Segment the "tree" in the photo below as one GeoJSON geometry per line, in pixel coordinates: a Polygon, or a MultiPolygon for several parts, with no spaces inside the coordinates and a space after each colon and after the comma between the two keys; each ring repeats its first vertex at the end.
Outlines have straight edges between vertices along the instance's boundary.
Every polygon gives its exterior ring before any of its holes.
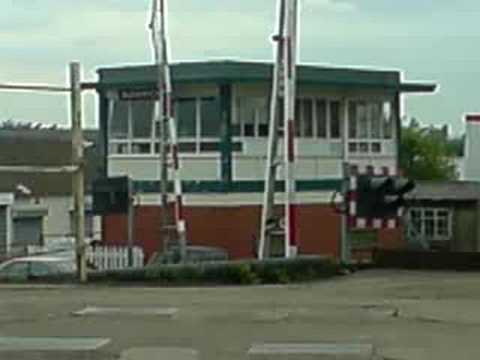
{"type": "Polygon", "coordinates": [[[421,127],[418,121],[412,119],[407,127],[403,127],[401,146],[400,165],[406,176],[414,180],[454,180],[457,178],[456,167],[454,162],[455,154],[454,150],[450,144],[446,132],[432,127],[421,127]]]}

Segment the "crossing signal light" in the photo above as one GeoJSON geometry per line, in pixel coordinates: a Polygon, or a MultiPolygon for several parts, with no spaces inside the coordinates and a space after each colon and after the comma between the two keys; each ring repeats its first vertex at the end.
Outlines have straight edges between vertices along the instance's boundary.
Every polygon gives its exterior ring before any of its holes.
{"type": "Polygon", "coordinates": [[[357,216],[363,218],[387,218],[396,217],[399,209],[405,206],[405,195],[413,190],[416,187],[414,181],[401,177],[373,176],[366,175],[357,177],[357,216]]]}

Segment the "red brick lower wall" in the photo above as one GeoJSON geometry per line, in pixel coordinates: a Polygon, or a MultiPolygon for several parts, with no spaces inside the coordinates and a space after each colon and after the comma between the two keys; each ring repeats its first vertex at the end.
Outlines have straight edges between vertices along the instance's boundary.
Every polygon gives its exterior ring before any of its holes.
{"type": "MultiPolygon", "coordinates": [[[[203,207],[189,207],[185,208],[188,232],[188,239],[190,244],[220,247],[228,251],[229,255],[232,259],[251,258],[255,256],[255,245],[260,225],[260,206],[215,207],[210,205],[203,207]]],[[[328,205],[301,205],[298,211],[298,223],[299,253],[304,254],[316,254],[338,256],[341,219],[328,205]]],[[[161,208],[152,206],[141,206],[136,209],[135,220],[135,243],[145,250],[147,257],[162,249],[162,242],[159,225],[161,208]]],[[[106,244],[126,245],[127,231],[127,217],[122,215],[111,215],[104,218],[104,240],[106,244]]],[[[404,246],[401,231],[383,230],[379,232],[379,247],[390,249],[404,246]]]]}

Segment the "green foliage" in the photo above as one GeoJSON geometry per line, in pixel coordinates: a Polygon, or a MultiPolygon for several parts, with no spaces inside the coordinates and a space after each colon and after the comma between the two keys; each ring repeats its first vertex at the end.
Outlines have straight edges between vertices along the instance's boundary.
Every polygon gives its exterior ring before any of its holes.
{"type": "Polygon", "coordinates": [[[449,142],[445,131],[432,128],[422,128],[414,118],[407,127],[403,127],[402,136],[400,162],[400,166],[404,171],[406,176],[414,180],[454,180],[457,176],[454,163],[455,149],[449,142]]]}
{"type": "Polygon", "coordinates": [[[290,259],[280,259],[261,261],[254,260],[225,262],[217,262],[182,265],[160,265],[150,266],[145,269],[99,272],[92,275],[90,281],[113,283],[119,282],[136,283],[151,283],[159,285],[201,285],[230,284],[235,285],[268,284],[284,284],[292,282],[308,281],[335,276],[338,271],[338,265],[328,258],[313,256],[290,259]]]}

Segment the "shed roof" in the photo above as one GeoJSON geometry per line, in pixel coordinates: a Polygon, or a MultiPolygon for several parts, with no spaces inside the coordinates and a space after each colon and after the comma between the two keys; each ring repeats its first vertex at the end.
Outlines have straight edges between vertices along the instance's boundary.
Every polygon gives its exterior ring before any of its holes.
{"type": "MultiPolygon", "coordinates": [[[[7,166],[64,166],[71,163],[72,155],[71,136],[69,130],[27,130],[23,129],[11,130],[0,129],[0,165],[7,166]]],[[[14,193],[19,183],[33,191],[33,196],[44,196],[67,195],[72,193],[72,175],[67,173],[56,174],[52,173],[36,173],[2,172],[0,179],[0,192],[14,193]]],[[[87,166],[86,171],[86,189],[89,190],[90,184],[102,160],[96,154],[96,146],[86,149],[85,153],[87,166]]],[[[97,131],[85,131],[85,139],[96,142],[97,137],[97,131]]]]}
{"type": "Polygon", "coordinates": [[[422,182],[417,182],[416,187],[407,197],[408,200],[448,201],[480,201],[480,182],[454,181],[445,181],[441,182],[437,181],[420,181],[422,182]]]}
{"type": "MultiPolygon", "coordinates": [[[[437,86],[432,83],[402,82],[401,71],[348,68],[314,65],[299,65],[298,70],[298,83],[339,87],[381,88],[404,92],[434,92],[437,86]]],[[[263,62],[225,60],[215,60],[213,61],[181,62],[172,64],[172,78],[175,83],[191,83],[212,82],[216,83],[231,82],[242,82],[271,81],[273,69],[272,63],[263,62]]],[[[136,66],[127,66],[98,69],[99,79],[98,87],[155,86],[157,77],[157,67],[153,65],[138,65],[136,66]]]]}

